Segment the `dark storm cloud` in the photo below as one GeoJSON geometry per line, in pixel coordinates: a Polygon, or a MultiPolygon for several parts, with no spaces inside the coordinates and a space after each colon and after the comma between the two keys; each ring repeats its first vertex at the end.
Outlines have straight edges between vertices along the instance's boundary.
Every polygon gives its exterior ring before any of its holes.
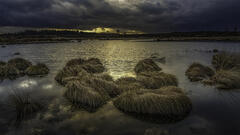
{"type": "Polygon", "coordinates": [[[125,2],[119,2],[116,0],[0,0],[0,26],[10,26],[33,27],[55,27],[72,28],[77,27],[83,29],[90,29],[96,27],[115,27],[140,30],[148,32],[180,31],[201,30],[208,30],[225,29],[229,27],[234,27],[240,24],[240,17],[239,19],[240,10],[239,6],[240,2],[239,0],[203,0],[199,1],[193,0],[125,0],[125,2]]]}

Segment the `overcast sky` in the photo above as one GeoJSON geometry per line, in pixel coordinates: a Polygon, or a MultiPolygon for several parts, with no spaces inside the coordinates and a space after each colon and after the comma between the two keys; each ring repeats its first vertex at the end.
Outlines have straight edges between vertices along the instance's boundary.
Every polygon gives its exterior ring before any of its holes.
{"type": "Polygon", "coordinates": [[[108,27],[138,30],[151,33],[159,32],[182,31],[214,30],[225,30],[229,29],[233,30],[235,26],[240,26],[240,0],[0,0],[0,26],[7,26],[28,27],[44,28],[48,27],[69,28],[91,29],[97,27],[108,27]]]}

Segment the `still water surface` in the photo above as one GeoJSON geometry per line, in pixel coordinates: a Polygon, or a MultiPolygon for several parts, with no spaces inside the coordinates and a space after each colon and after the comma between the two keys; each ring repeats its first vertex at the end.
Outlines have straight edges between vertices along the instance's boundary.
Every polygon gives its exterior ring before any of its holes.
{"type": "Polygon", "coordinates": [[[199,62],[206,65],[211,65],[211,58],[213,54],[207,51],[214,49],[240,53],[240,43],[208,42],[147,42],[125,41],[120,40],[114,41],[96,41],[84,41],[80,43],[70,43],[48,44],[36,45],[32,44],[28,45],[12,45],[5,48],[0,48],[0,59],[6,61],[12,58],[17,57],[25,58],[35,63],[39,62],[46,63],[50,69],[50,73],[47,77],[39,78],[23,77],[13,81],[5,80],[0,83],[0,135],[7,135],[74,135],[147,135],[192,135],[196,134],[215,135],[226,135],[224,134],[235,135],[240,134],[240,93],[238,90],[230,91],[220,91],[212,87],[202,85],[202,84],[189,82],[184,73],[189,65],[193,62],[199,62]],[[166,64],[157,63],[162,67],[164,72],[170,73],[176,75],[179,81],[179,87],[183,88],[191,99],[193,104],[193,109],[189,116],[183,120],[175,123],[158,124],[140,120],[125,114],[118,110],[113,106],[111,101],[94,113],[90,113],[82,110],[77,111],[71,109],[62,96],[65,89],[57,84],[54,80],[56,74],[65,64],[69,60],[75,58],[85,58],[96,57],[100,59],[108,70],[106,71],[116,79],[122,76],[134,76],[133,69],[137,62],[142,59],[150,57],[153,53],[157,53],[162,57],[166,57],[166,64]],[[17,128],[12,124],[14,120],[14,112],[7,110],[2,107],[5,104],[9,94],[13,91],[20,91],[29,92],[32,97],[42,101],[47,109],[29,120],[25,121],[17,128]],[[14,56],[14,52],[20,52],[21,56],[14,56]]]}

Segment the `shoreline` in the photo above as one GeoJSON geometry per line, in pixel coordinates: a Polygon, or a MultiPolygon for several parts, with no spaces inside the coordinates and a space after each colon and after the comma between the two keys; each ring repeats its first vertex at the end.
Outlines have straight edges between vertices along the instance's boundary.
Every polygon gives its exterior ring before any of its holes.
{"type": "Polygon", "coordinates": [[[171,37],[167,38],[151,37],[108,37],[103,37],[95,38],[97,37],[79,38],[73,38],[75,37],[69,38],[64,37],[54,38],[30,38],[24,38],[26,37],[18,38],[19,37],[6,38],[3,40],[1,41],[0,39],[0,45],[3,46],[8,45],[27,44],[34,44],[61,43],[79,43],[85,40],[133,40],[137,42],[236,42],[236,43],[240,42],[240,36],[231,37],[225,36],[227,37],[171,37]]]}

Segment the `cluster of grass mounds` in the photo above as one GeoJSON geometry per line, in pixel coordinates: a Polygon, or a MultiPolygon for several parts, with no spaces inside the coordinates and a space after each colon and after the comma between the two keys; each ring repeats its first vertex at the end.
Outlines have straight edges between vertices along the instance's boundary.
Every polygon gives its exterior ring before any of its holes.
{"type": "Polygon", "coordinates": [[[45,64],[39,63],[35,65],[33,65],[31,66],[26,69],[25,73],[29,76],[40,76],[47,75],[49,73],[49,69],[45,64]]]}
{"type": "Polygon", "coordinates": [[[135,66],[134,71],[137,73],[146,72],[161,71],[162,69],[151,59],[146,59],[139,61],[137,65],[135,66]]]}
{"type": "Polygon", "coordinates": [[[137,76],[136,78],[137,82],[141,84],[144,88],[151,89],[157,89],[166,86],[177,86],[178,84],[178,82],[176,76],[162,72],[159,71],[163,70],[151,59],[145,59],[140,61],[139,61],[137,65],[136,65],[134,69],[137,76]]]}
{"type": "Polygon", "coordinates": [[[174,86],[170,86],[166,87],[163,87],[159,89],[151,90],[147,89],[143,89],[134,91],[130,91],[126,92],[121,95],[115,100],[114,101],[114,105],[119,109],[123,111],[131,114],[140,115],[148,117],[156,117],[160,118],[164,117],[170,119],[176,120],[184,117],[191,111],[192,107],[192,105],[190,99],[183,93],[182,89],[178,88],[174,86]]]}
{"type": "Polygon", "coordinates": [[[33,99],[26,93],[21,93],[13,92],[9,97],[9,106],[14,110],[16,114],[16,118],[17,122],[21,122],[21,121],[30,117],[36,113],[40,111],[44,108],[44,105],[38,101],[33,99]]]}
{"type": "Polygon", "coordinates": [[[185,73],[189,80],[193,82],[200,81],[201,81],[214,75],[215,74],[213,70],[209,67],[201,65],[203,64],[198,63],[194,63],[187,69],[186,73],[185,73]]]}
{"type": "Polygon", "coordinates": [[[34,65],[33,66],[31,62],[21,58],[15,58],[10,60],[6,63],[7,62],[0,62],[0,78],[1,80],[6,79],[15,79],[22,76],[27,75],[31,76],[36,75],[44,75],[48,74],[49,70],[47,66],[44,64],[40,64],[34,65]]]}
{"type": "Polygon", "coordinates": [[[156,89],[166,86],[178,86],[178,81],[175,75],[169,74],[162,72],[142,72],[138,74],[137,75],[137,79],[145,88],[150,89],[156,89]]]}
{"type": "Polygon", "coordinates": [[[56,75],[55,80],[60,84],[66,87],[67,89],[64,95],[65,95],[66,99],[71,102],[74,106],[79,108],[83,108],[89,111],[93,111],[95,110],[107,102],[109,98],[118,96],[121,92],[121,88],[120,90],[117,84],[116,84],[111,76],[105,73],[102,73],[105,69],[103,65],[100,61],[101,60],[94,58],[92,58],[87,60],[79,59],[74,59],[67,62],[66,66],[56,75]]]}
{"type": "Polygon", "coordinates": [[[202,84],[203,83],[207,85],[213,85],[217,87],[215,88],[222,89],[240,89],[240,84],[239,86],[240,78],[240,59],[239,55],[225,52],[218,52],[220,53],[214,55],[212,58],[212,64],[215,69],[215,71],[211,71],[211,69],[202,65],[198,64],[194,64],[186,71],[186,75],[189,77],[193,76],[197,78],[198,80],[202,80],[202,84]],[[198,67],[195,69],[194,68],[193,69],[194,65],[198,65],[194,67],[198,67]]]}

